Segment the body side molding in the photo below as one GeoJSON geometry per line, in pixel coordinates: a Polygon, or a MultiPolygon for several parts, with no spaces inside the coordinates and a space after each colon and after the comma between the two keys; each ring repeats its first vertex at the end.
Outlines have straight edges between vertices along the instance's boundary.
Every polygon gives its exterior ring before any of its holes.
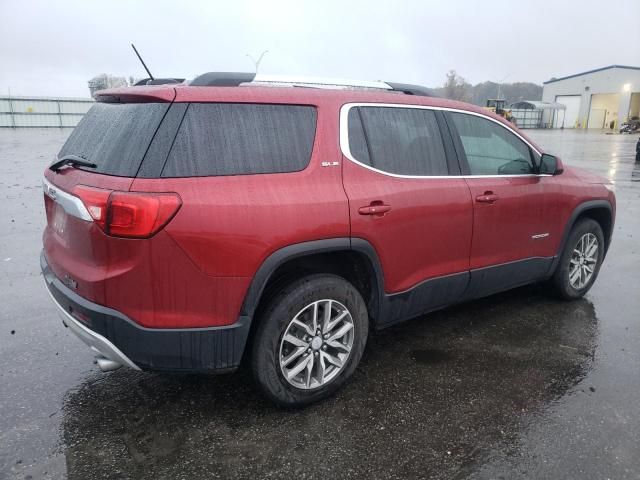
{"type": "Polygon", "coordinates": [[[467,289],[470,281],[470,273],[466,271],[424,280],[406,291],[383,295],[380,318],[375,325],[376,329],[382,329],[400,322],[423,315],[432,311],[438,310],[459,302],[467,289]]]}
{"type": "Polygon", "coordinates": [[[555,257],[530,257],[523,259],[517,260],[496,265],[492,265],[471,270],[469,286],[460,300],[461,301],[468,301],[481,298],[542,280],[548,277],[551,266],[555,260],[555,257]]]}
{"type": "Polygon", "coordinates": [[[412,318],[462,302],[482,297],[541,280],[547,277],[555,257],[529,258],[469,271],[461,272],[423,280],[406,291],[387,294],[384,289],[384,274],[376,251],[370,242],[361,238],[347,238],[341,237],[300,243],[285,247],[274,252],[261,264],[249,287],[239,316],[252,320],[266,286],[276,269],[290,260],[311,255],[334,252],[357,252],[366,257],[373,269],[373,311],[369,312],[374,328],[381,329],[412,318]]]}

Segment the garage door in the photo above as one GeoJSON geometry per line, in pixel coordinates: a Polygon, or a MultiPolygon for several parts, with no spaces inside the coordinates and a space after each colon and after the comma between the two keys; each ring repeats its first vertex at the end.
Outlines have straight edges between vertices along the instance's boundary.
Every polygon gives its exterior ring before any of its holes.
{"type": "Polygon", "coordinates": [[[562,110],[558,110],[554,124],[554,128],[575,128],[579,115],[581,96],[579,95],[572,95],[570,96],[556,96],[555,102],[566,106],[566,110],[564,110],[564,116],[562,110]]]}
{"type": "Polygon", "coordinates": [[[616,121],[618,116],[618,111],[620,100],[620,94],[595,94],[591,96],[591,103],[588,122],[588,128],[600,129],[609,127],[610,123],[616,121]]]}

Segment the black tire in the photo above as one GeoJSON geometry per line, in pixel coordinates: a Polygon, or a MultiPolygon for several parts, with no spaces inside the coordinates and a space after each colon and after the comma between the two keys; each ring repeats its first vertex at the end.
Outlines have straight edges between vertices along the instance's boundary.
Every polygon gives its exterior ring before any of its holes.
{"type": "Polygon", "coordinates": [[[555,272],[551,282],[556,293],[563,299],[570,300],[581,298],[592,286],[599,272],[604,257],[605,249],[605,241],[603,232],[598,222],[589,218],[584,218],[577,221],[573,227],[569,235],[555,272]],[[569,278],[572,255],[582,236],[589,233],[594,234],[598,242],[597,260],[595,266],[593,274],[586,284],[582,287],[578,289],[573,287],[569,278]]]}
{"type": "Polygon", "coordinates": [[[259,323],[253,343],[251,362],[251,367],[255,380],[263,392],[276,404],[286,407],[301,407],[325,398],[339,389],[355,370],[363,354],[368,336],[368,315],[366,305],[358,290],[351,284],[341,277],[327,274],[314,274],[302,278],[287,285],[274,295],[256,319],[259,323]],[[353,320],[353,346],[340,372],[326,384],[309,390],[298,388],[287,381],[282,372],[279,358],[281,340],[291,320],[303,309],[312,303],[324,299],[330,299],[339,302],[347,308],[353,320]]]}

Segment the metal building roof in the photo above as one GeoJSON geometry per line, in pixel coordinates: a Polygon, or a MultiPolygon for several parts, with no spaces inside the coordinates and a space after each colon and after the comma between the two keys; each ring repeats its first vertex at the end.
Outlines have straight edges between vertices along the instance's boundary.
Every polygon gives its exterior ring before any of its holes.
{"type": "Polygon", "coordinates": [[[617,68],[624,69],[636,70],[640,70],[640,67],[633,66],[615,65],[611,65],[609,66],[603,67],[583,72],[563,77],[559,78],[553,78],[542,83],[547,84],[556,82],[589,74],[605,70],[617,68]]]}
{"type": "Polygon", "coordinates": [[[515,102],[510,105],[510,108],[515,109],[532,109],[543,110],[558,109],[563,110],[567,107],[563,104],[552,102],[533,101],[527,100],[522,100],[524,101],[515,102]],[[526,105],[530,105],[530,107],[524,106],[526,105]]]}

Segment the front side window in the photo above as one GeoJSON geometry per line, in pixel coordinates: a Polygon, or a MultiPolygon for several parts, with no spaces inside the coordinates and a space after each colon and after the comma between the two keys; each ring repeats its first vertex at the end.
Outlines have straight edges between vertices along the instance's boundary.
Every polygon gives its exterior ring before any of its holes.
{"type": "Polygon", "coordinates": [[[534,173],[534,169],[529,148],[523,141],[505,128],[490,120],[478,116],[454,112],[450,113],[461,140],[469,166],[471,175],[507,175],[530,174],[534,173]]]}
{"type": "Polygon", "coordinates": [[[400,175],[423,176],[437,176],[448,175],[445,151],[434,111],[415,108],[381,107],[364,107],[352,107],[349,112],[348,124],[349,148],[353,157],[360,162],[386,172],[400,175]]]}

